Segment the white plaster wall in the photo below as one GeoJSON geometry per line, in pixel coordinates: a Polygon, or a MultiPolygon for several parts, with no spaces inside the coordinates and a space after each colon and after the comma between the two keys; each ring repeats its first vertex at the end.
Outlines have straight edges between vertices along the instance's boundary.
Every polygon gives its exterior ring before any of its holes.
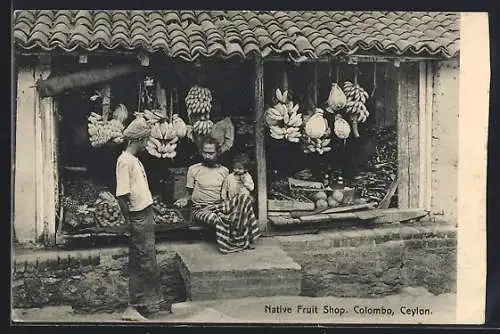
{"type": "Polygon", "coordinates": [[[432,151],[432,157],[431,208],[433,214],[446,220],[455,223],[457,218],[458,165],[458,128],[459,106],[459,59],[441,61],[435,64],[434,69],[432,121],[432,139],[431,143],[432,151]]]}

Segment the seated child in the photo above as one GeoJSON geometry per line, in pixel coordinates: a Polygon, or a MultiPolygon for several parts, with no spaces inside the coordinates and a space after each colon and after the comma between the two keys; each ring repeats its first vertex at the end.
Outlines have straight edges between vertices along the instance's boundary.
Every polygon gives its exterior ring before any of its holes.
{"type": "Polygon", "coordinates": [[[244,194],[249,195],[254,189],[254,184],[253,180],[251,176],[247,171],[248,159],[244,156],[237,156],[233,162],[233,171],[226,178],[223,184],[222,189],[222,199],[229,200],[236,196],[240,194],[244,194]]]}

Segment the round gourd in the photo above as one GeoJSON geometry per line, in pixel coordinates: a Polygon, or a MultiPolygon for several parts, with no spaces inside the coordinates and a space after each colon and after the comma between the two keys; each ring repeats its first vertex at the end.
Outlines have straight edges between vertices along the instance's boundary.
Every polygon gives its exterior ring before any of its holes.
{"type": "Polygon", "coordinates": [[[341,139],[345,139],[349,137],[351,131],[350,126],[348,122],[342,118],[336,118],[334,122],[334,132],[337,137],[341,139]]]}
{"type": "Polygon", "coordinates": [[[305,124],[305,132],[307,136],[313,139],[321,138],[326,133],[327,127],[323,114],[324,114],[324,111],[318,108],[313,115],[305,124]]]}
{"type": "Polygon", "coordinates": [[[344,197],[344,195],[342,191],[338,189],[334,190],[334,191],[332,195],[332,198],[336,200],[338,202],[342,202],[342,201],[344,197]]]}
{"type": "Polygon", "coordinates": [[[316,202],[316,209],[320,209],[319,210],[328,208],[328,203],[325,199],[321,199],[317,201],[316,202]]]}
{"type": "Polygon", "coordinates": [[[337,83],[333,83],[332,86],[328,100],[328,104],[335,112],[344,108],[347,102],[347,99],[344,93],[337,83]]]}
{"type": "Polygon", "coordinates": [[[327,195],[325,192],[321,191],[320,192],[316,192],[313,196],[314,201],[322,200],[326,200],[328,196],[327,195]]]}
{"type": "Polygon", "coordinates": [[[331,196],[329,196],[327,200],[328,204],[328,207],[333,208],[338,206],[339,204],[340,203],[331,196]]]}

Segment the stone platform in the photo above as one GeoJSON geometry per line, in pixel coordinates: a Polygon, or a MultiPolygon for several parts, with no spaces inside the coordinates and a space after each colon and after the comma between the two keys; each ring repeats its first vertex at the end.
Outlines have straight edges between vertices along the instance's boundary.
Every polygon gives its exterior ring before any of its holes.
{"type": "Polygon", "coordinates": [[[301,266],[294,261],[286,252],[281,249],[279,243],[275,240],[267,238],[259,240],[254,249],[243,252],[230,254],[221,254],[214,244],[203,243],[176,245],[175,250],[178,255],[178,266],[186,288],[186,296],[188,300],[195,301],[221,299],[229,299],[249,297],[290,296],[300,296],[302,277],[301,266]]]}

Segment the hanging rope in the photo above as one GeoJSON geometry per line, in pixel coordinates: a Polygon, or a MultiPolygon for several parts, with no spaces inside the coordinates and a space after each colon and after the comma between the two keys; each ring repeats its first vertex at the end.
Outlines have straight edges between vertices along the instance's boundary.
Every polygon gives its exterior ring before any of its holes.
{"type": "Polygon", "coordinates": [[[143,94],[142,89],[142,81],[140,81],[139,84],[139,95],[138,93],[139,98],[137,110],[137,112],[140,112],[141,111],[141,107],[142,95],[143,94]]]}
{"type": "Polygon", "coordinates": [[[340,76],[340,66],[337,65],[336,70],[336,83],[339,84],[340,76]]]}
{"type": "Polygon", "coordinates": [[[328,74],[329,82],[332,82],[332,75],[333,67],[333,63],[330,57],[328,64],[329,64],[329,72],[328,74]]]}
{"type": "Polygon", "coordinates": [[[376,73],[377,65],[378,64],[374,63],[374,67],[373,80],[373,89],[370,95],[372,99],[374,96],[375,92],[377,88],[376,73]]]}
{"type": "Polygon", "coordinates": [[[169,113],[168,117],[169,123],[172,123],[173,119],[173,91],[171,91],[170,94],[170,100],[169,109],[169,113]]]}
{"type": "Polygon", "coordinates": [[[354,69],[354,84],[357,85],[358,83],[358,76],[359,70],[357,66],[355,66],[354,69]]]}

